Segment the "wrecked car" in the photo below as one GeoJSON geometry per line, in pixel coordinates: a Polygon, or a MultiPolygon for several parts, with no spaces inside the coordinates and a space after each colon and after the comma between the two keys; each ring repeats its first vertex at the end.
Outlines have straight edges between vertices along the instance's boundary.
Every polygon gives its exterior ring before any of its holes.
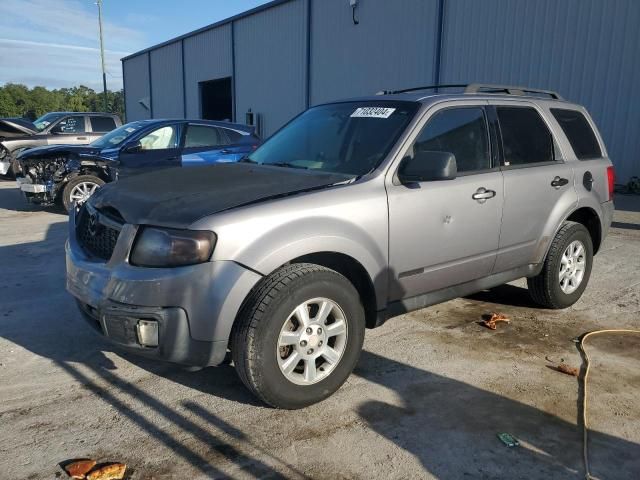
{"type": "Polygon", "coordinates": [[[73,203],[82,204],[100,187],[106,183],[128,176],[176,166],[195,166],[209,163],[237,161],[255,149],[260,141],[253,128],[244,125],[202,120],[143,120],[129,123],[114,130],[86,146],[73,145],[53,146],[30,149],[19,156],[18,162],[22,175],[17,177],[17,182],[28,201],[43,205],[62,204],[67,211],[73,203]]]}
{"type": "Polygon", "coordinates": [[[147,357],[200,367],[220,365],[230,353],[241,381],[266,404],[287,409],[300,408],[327,398],[343,384],[358,362],[366,328],[375,328],[394,316],[525,278],[534,302],[549,309],[567,308],[579,300],[588,284],[594,257],[607,234],[613,215],[614,170],[603,142],[585,107],[564,101],[555,93],[516,87],[470,85],[458,94],[431,94],[428,87],[315,106],[299,115],[241,162],[194,169],[171,169],[105,186],[70,216],[66,249],[67,289],[76,299],[85,319],[97,332],[127,350],[147,357]]]}
{"type": "Polygon", "coordinates": [[[115,114],[92,112],[51,112],[42,116],[33,122],[20,118],[8,118],[0,119],[0,175],[16,177],[20,174],[19,166],[16,160],[20,153],[30,148],[49,145],[70,144],[80,145],[89,143],[121,125],[120,118],[115,114]]]}

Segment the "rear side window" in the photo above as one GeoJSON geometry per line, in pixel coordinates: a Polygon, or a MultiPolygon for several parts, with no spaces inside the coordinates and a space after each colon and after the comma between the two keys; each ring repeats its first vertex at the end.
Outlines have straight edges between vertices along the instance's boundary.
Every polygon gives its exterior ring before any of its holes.
{"type": "Polygon", "coordinates": [[[115,120],[111,117],[98,117],[90,116],[90,121],[93,132],[98,132],[105,133],[110,131],[116,128],[115,120]]]}
{"type": "Polygon", "coordinates": [[[421,151],[436,151],[454,153],[456,160],[458,172],[467,172],[483,170],[491,168],[489,149],[488,132],[483,109],[478,107],[466,107],[445,109],[435,114],[428,122],[414,143],[414,153],[421,151]]]}
{"type": "Polygon", "coordinates": [[[581,112],[573,110],[559,109],[551,109],[552,113],[566,135],[577,158],[582,160],[587,159],[598,158],[602,156],[601,150],[594,133],[587,120],[581,112]]]}
{"type": "Polygon", "coordinates": [[[502,137],[505,165],[510,166],[524,165],[554,161],[553,137],[540,115],[535,109],[527,107],[497,107],[497,111],[502,137]]]}
{"type": "Polygon", "coordinates": [[[234,130],[226,128],[222,129],[226,135],[229,139],[230,142],[234,144],[237,143],[241,143],[243,138],[246,138],[242,134],[234,130]]]}
{"type": "Polygon", "coordinates": [[[187,131],[184,148],[191,148],[215,146],[226,144],[227,142],[224,136],[218,128],[214,127],[199,125],[189,125],[187,131]]]}

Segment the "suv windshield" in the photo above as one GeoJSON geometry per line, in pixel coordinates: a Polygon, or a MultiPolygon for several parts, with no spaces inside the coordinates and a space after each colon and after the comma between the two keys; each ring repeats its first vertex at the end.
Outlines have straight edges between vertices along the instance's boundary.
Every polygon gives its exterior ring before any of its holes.
{"type": "Polygon", "coordinates": [[[37,131],[42,131],[50,125],[50,124],[63,116],[63,114],[59,113],[47,113],[34,121],[33,123],[35,126],[37,131]]]}
{"type": "Polygon", "coordinates": [[[312,108],[303,113],[268,140],[245,160],[254,163],[292,168],[299,168],[358,176],[364,175],[377,167],[385,157],[417,110],[418,104],[414,102],[390,101],[373,101],[350,102],[324,105],[312,108]]]}
{"type": "Polygon", "coordinates": [[[115,129],[96,140],[90,144],[93,147],[102,149],[109,148],[115,148],[121,145],[129,137],[143,127],[144,123],[140,121],[129,123],[115,129]]]}

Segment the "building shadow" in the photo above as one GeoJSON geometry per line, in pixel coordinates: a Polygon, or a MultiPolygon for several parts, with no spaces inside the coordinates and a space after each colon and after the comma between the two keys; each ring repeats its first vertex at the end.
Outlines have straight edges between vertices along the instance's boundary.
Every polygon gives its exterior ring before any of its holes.
{"type": "Polygon", "coordinates": [[[614,221],[611,225],[612,228],[616,228],[630,230],[640,230],[640,224],[638,224],[623,222],[614,221]]]}

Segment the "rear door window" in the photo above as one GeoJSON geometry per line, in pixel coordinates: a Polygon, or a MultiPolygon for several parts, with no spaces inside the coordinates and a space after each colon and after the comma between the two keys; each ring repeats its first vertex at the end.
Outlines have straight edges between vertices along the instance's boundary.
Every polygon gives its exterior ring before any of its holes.
{"type": "Polygon", "coordinates": [[[449,152],[455,155],[458,172],[462,173],[486,170],[491,168],[491,164],[488,135],[488,131],[483,108],[479,107],[462,107],[458,108],[450,108],[437,112],[428,122],[419,135],[414,144],[414,153],[421,151],[428,151],[449,152]]]}
{"type": "Polygon", "coordinates": [[[249,138],[248,134],[247,136],[243,135],[237,131],[230,129],[226,128],[222,128],[222,130],[226,135],[231,143],[234,144],[241,143],[244,137],[245,138],[249,138]]]}
{"type": "Polygon", "coordinates": [[[578,159],[583,160],[597,158],[603,156],[601,150],[593,130],[584,115],[580,112],[575,110],[561,109],[550,109],[568,139],[575,154],[578,159]]]}
{"type": "Polygon", "coordinates": [[[104,117],[92,116],[89,117],[91,126],[93,132],[103,133],[107,133],[116,128],[115,120],[111,117],[104,117]]]}
{"type": "Polygon", "coordinates": [[[501,131],[505,165],[514,166],[529,165],[554,161],[554,143],[552,135],[539,113],[532,107],[497,107],[497,114],[501,131]]]}
{"type": "Polygon", "coordinates": [[[194,148],[216,146],[228,144],[228,142],[224,134],[217,128],[212,126],[198,125],[189,125],[187,129],[184,148],[194,148]]]}

